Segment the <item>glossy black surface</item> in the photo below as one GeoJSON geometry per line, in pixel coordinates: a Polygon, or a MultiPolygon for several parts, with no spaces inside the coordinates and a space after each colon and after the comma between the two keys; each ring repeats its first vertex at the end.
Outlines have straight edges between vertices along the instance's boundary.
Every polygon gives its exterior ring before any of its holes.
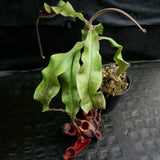
{"type": "MultiPolygon", "coordinates": [[[[128,69],[128,73],[131,77],[132,83],[130,90],[119,99],[114,110],[108,114],[109,113],[103,110],[102,119],[103,137],[98,142],[93,141],[86,147],[84,151],[75,158],[75,160],[96,160],[109,160],[160,160],[160,151],[159,153],[160,145],[160,98],[160,62],[151,62],[149,63],[138,63],[133,65],[128,69]]],[[[41,113],[41,105],[32,98],[34,90],[41,80],[41,75],[40,70],[29,70],[27,71],[1,71],[0,74],[0,159],[7,160],[62,160],[62,156],[67,146],[70,146],[75,139],[72,138],[63,134],[61,129],[63,124],[70,121],[68,116],[64,113],[54,112],[41,113]]],[[[52,105],[58,107],[63,105],[60,102],[60,95],[58,95],[56,100],[53,101],[52,105]]]]}

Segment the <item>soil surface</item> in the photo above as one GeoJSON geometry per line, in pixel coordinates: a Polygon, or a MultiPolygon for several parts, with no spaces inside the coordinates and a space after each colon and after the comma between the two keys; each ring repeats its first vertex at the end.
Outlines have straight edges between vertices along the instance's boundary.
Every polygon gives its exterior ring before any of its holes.
{"type": "Polygon", "coordinates": [[[118,78],[115,74],[118,67],[116,64],[111,64],[103,66],[102,71],[102,78],[103,78],[101,87],[99,88],[108,94],[109,95],[110,95],[114,96],[119,95],[126,91],[128,88],[129,84],[127,78],[127,72],[123,72],[120,76],[120,81],[118,78]]]}

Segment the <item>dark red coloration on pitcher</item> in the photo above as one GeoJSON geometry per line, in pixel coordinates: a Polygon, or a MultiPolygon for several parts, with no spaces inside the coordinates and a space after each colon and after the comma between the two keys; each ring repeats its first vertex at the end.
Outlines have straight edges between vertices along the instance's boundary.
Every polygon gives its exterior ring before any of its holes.
{"type": "Polygon", "coordinates": [[[72,136],[76,135],[77,133],[77,131],[75,127],[72,123],[66,123],[63,127],[63,129],[64,133],[69,135],[72,136]]]}
{"type": "Polygon", "coordinates": [[[79,136],[76,142],[71,145],[71,146],[67,148],[64,155],[63,154],[63,159],[66,160],[73,158],[82,151],[85,147],[86,146],[91,142],[91,138],[87,138],[82,135],[80,136],[79,136]]]}

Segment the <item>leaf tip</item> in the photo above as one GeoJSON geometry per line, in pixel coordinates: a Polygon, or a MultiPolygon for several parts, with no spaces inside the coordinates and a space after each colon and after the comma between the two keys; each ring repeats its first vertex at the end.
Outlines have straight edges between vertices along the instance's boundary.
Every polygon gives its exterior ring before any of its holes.
{"type": "Polygon", "coordinates": [[[44,8],[47,13],[51,13],[51,8],[45,1],[44,3],[44,8]]]}

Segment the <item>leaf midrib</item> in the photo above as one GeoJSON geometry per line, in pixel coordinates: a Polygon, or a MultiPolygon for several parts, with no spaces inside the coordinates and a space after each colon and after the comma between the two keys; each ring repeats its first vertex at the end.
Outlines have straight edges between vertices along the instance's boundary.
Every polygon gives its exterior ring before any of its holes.
{"type": "MultiPolygon", "coordinates": [[[[94,104],[93,101],[92,96],[90,90],[90,81],[91,77],[92,65],[93,58],[91,57],[93,57],[92,52],[93,54],[93,30],[91,30],[91,52],[90,56],[91,60],[89,71],[89,76],[88,87],[89,85],[88,90],[89,96],[92,103],[93,104],[94,104]]],[[[94,106],[93,105],[93,107],[94,107],[94,106]]]]}

